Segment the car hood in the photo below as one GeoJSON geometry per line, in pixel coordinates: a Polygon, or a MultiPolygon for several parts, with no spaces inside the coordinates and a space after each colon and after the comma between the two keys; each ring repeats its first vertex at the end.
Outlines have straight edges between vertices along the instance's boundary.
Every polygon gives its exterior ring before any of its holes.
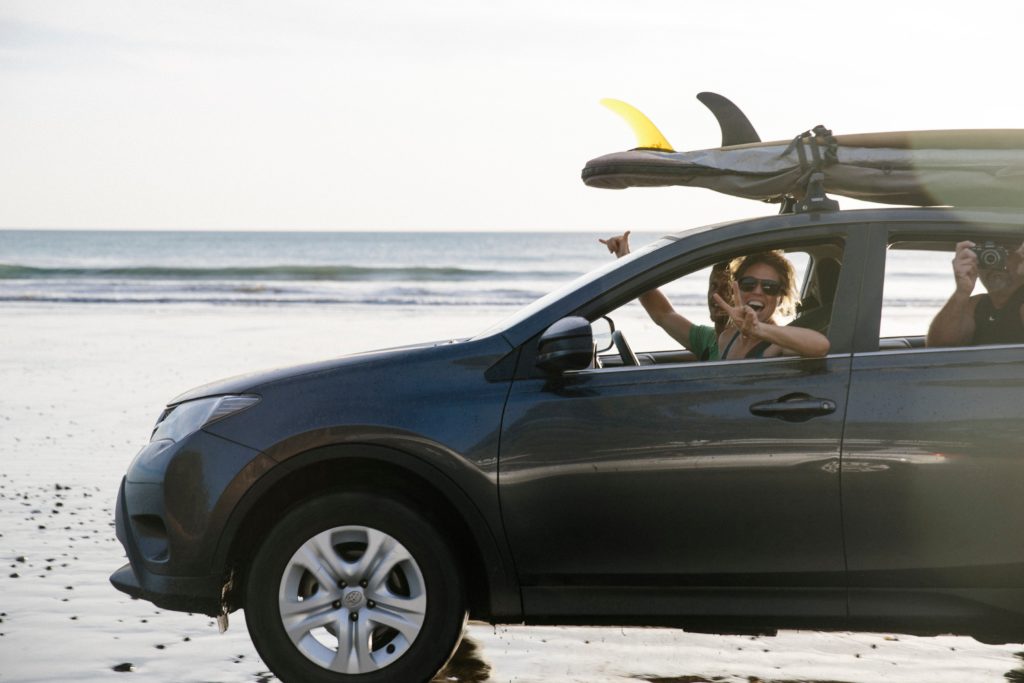
{"type": "Polygon", "coordinates": [[[250,392],[259,386],[300,376],[334,370],[345,366],[366,363],[394,354],[456,343],[463,340],[446,340],[415,344],[348,355],[334,359],[298,365],[253,372],[214,381],[191,389],[171,399],[167,405],[171,406],[184,402],[207,397],[250,392]]]}

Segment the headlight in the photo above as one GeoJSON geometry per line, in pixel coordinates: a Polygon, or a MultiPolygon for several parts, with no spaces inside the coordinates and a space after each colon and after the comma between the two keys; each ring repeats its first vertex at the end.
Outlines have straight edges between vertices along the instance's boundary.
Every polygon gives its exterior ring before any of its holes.
{"type": "Polygon", "coordinates": [[[215,421],[244,410],[258,402],[261,398],[251,395],[229,395],[206,398],[184,402],[165,411],[158,420],[151,436],[151,441],[166,440],[176,442],[215,421]]]}

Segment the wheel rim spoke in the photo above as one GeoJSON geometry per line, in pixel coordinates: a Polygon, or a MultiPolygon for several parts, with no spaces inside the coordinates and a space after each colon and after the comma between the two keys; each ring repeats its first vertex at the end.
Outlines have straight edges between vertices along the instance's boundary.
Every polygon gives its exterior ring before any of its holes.
{"type": "Polygon", "coordinates": [[[282,600],[280,603],[280,611],[283,618],[299,617],[306,615],[312,615],[330,607],[335,598],[330,592],[325,592],[300,600],[296,599],[292,600],[282,600]]]}
{"type": "Polygon", "coordinates": [[[330,532],[323,532],[309,540],[299,549],[293,562],[304,567],[312,573],[323,586],[331,586],[337,582],[337,570],[336,566],[340,561],[330,542],[330,532]]]}
{"type": "Polygon", "coordinates": [[[296,617],[284,621],[284,625],[287,632],[294,643],[299,644],[313,630],[330,624],[336,620],[336,615],[331,612],[323,612],[319,613],[296,617]]]}
{"type": "Polygon", "coordinates": [[[370,634],[371,630],[365,620],[361,619],[354,621],[348,618],[341,618],[338,623],[338,647],[330,668],[343,673],[357,674],[377,668],[370,652],[370,634]]]}
{"type": "Polygon", "coordinates": [[[353,625],[353,656],[349,659],[356,662],[359,671],[368,671],[376,668],[376,665],[372,658],[370,650],[370,636],[372,629],[363,617],[357,621],[351,622],[353,625]]]}
{"type": "Polygon", "coordinates": [[[426,596],[422,593],[408,597],[399,596],[388,593],[375,593],[372,598],[379,608],[396,614],[407,615],[412,619],[418,618],[421,622],[426,610],[426,596]]]}
{"type": "Polygon", "coordinates": [[[392,628],[397,631],[408,640],[412,640],[419,631],[422,625],[422,614],[410,613],[406,616],[401,613],[383,609],[379,605],[375,609],[367,610],[369,619],[374,623],[392,628]]]}
{"type": "Polygon", "coordinates": [[[380,545],[380,551],[371,566],[370,572],[369,585],[372,590],[378,590],[383,587],[390,573],[398,564],[412,559],[407,550],[395,541],[393,544],[384,544],[380,545]]]}
{"type": "Polygon", "coordinates": [[[397,543],[394,539],[374,529],[366,529],[365,537],[366,547],[360,558],[354,563],[344,563],[344,570],[346,574],[346,579],[351,582],[356,582],[363,579],[372,568],[381,552],[392,542],[397,543]]]}

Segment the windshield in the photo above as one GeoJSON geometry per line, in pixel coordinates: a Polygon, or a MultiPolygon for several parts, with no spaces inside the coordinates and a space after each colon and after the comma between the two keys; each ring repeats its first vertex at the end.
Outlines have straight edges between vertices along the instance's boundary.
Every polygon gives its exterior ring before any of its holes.
{"type": "Polygon", "coordinates": [[[589,272],[558,288],[476,335],[472,339],[477,339],[501,333],[517,325],[552,303],[564,297],[573,291],[581,288],[605,276],[609,273],[643,255],[676,241],[675,237],[663,237],[637,250],[622,258],[609,262],[605,265],[589,272]]]}

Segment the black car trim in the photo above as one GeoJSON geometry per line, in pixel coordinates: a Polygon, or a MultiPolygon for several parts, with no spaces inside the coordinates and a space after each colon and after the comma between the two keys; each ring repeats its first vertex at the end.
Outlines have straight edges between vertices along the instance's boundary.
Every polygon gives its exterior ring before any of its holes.
{"type": "Polygon", "coordinates": [[[846,623],[846,588],[842,586],[766,586],[762,585],[693,587],[637,585],[611,587],[553,586],[532,586],[523,589],[528,624],[552,615],[571,622],[574,618],[615,617],[638,617],[649,623],[652,616],[672,619],[681,623],[702,618],[731,618],[747,624],[759,615],[770,615],[770,622],[776,625],[785,624],[788,617],[814,617],[834,628],[844,628],[846,623]]]}
{"type": "Polygon", "coordinates": [[[514,377],[520,353],[522,348],[516,348],[511,351],[485,371],[484,376],[490,382],[510,381],[514,377]]]}

